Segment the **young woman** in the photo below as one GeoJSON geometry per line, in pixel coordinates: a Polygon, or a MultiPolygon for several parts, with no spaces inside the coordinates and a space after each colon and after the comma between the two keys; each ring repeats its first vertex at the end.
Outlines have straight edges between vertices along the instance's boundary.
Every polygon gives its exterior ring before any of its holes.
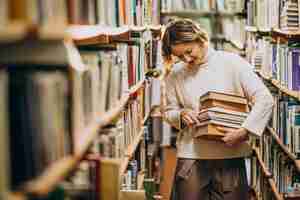
{"type": "Polygon", "coordinates": [[[273,104],[273,100],[272,96],[260,79],[255,74],[251,65],[241,57],[232,53],[212,49],[209,44],[209,38],[205,31],[192,21],[184,19],[185,20],[175,20],[166,25],[166,29],[162,39],[162,48],[163,56],[166,62],[173,62],[173,58],[177,57],[181,62],[174,64],[171,72],[165,80],[167,104],[164,111],[164,117],[172,126],[176,127],[179,131],[177,139],[177,153],[178,161],[172,195],[173,200],[247,200],[248,188],[244,158],[251,153],[251,149],[247,142],[251,137],[260,137],[271,115],[273,104]],[[200,139],[192,136],[195,130],[194,125],[199,122],[198,111],[202,108],[199,105],[199,97],[209,91],[213,91],[234,94],[246,97],[248,101],[253,103],[253,107],[240,129],[222,129],[225,134],[221,141],[200,139]]]}

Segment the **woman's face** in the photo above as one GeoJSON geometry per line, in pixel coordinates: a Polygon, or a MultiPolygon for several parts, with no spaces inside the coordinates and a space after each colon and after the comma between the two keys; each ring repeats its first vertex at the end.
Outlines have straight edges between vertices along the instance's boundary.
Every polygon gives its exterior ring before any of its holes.
{"type": "Polygon", "coordinates": [[[177,57],[184,62],[187,63],[187,67],[191,68],[197,65],[199,65],[205,63],[206,61],[205,59],[207,54],[208,48],[208,44],[206,43],[202,44],[198,42],[185,42],[187,43],[183,43],[177,44],[172,46],[171,51],[172,49],[172,54],[177,57]]]}

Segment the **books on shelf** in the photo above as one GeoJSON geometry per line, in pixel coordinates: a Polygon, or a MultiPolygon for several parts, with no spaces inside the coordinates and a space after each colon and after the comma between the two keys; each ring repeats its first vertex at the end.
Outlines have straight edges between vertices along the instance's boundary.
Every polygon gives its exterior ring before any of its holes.
{"type": "Polygon", "coordinates": [[[252,46],[247,50],[248,54],[248,58],[250,61],[263,76],[275,79],[284,87],[292,91],[299,91],[300,80],[299,76],[300,70],[299,57],[300,53],[297,42],[281,43],[272,43],[268,38],[264,37],[255,41],[255,39],[248,39],[249,45],[247,46],[252,46]]]}
{"type": "Polygon", "coordinates": [[[277,0],[267,0],[261,1],[255,0],[251,0],[247,2],[247,25],[256,27],[260,30],[271,30],[271,28],[279,28],[282,30],[291,31],[295,31],[299,29],[299,1],[295,0],[283,0],[285,1],[277,0]]]}
{"type": "Polygon", "coordinates": [[[69,95],[69,85],[67,77],[64,72],[54,70],[50,71],[36,71],[16,69],[11,69],[9,72],[9,89],[10,93],[9,98],[10,105],[9,110],[11,114],[9,119],[10,127],[10,142],[11,156],[12,178],[12,187],[15,188],[24,182],[36,177],[42,173],[50,164],[71,153],[72,148],[70,123],[71,121],[70,111],[71,111],[69,95]]]}
{"type": "Polygon", "coordinates": [[[299,134],[300,120],[299,122],[300,116],[300,103],[292,100],[290,99],[285,99],[281,98],[277,95],[274,96],[275,101],[275,105],[273,113],[272,122],[272,127],[274,130],[278,135],[282,142],[289,151],[297,157],[299,157],[299,147],[300,149],[299,142],[299,134]]]}
{"type": "Polygon", "coordinates": [[[172,12],[189,10],[190,11],[210,11],[217,10],[223,12],[240,12],[243,10],[244,6],[244,1],[232,0],[207,0],[209,1],[201,0],[178,0],[174,1],[168,0],[162,0],[161,3],[162,11],[165,12],[172,12]]]}

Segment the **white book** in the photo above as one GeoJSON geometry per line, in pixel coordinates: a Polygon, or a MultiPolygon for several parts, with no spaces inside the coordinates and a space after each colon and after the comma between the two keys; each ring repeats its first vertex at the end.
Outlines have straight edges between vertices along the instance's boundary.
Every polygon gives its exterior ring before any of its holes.
{"type": "Polygon", "coordinates": [[[121,74],[121,66],[116,63],[115,60],[114,60],[110,69],[110,78],[109,83],[108,100],[108,108],[111,109],[116,106],[118,105],[116,104],[119,99],[120,90],[121,74]]]}

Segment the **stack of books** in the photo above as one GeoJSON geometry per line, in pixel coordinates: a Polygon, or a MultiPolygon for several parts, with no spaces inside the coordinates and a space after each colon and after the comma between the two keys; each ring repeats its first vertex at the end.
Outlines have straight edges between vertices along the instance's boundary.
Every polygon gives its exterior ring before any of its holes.
{"type": "Polygon", "coordinates": [[[280,19],[281,29],[288,30],[297,30],[299,27],[299,11],[298,4],[297,0],[292,0],[288,1],[284,1],[283,5],[282,6],[282,13],[281,11],[280,19]]]}
{"type": "Polygon", "coordinates": [[[231,94],[227,94],[218,92],[208,92],[200,97],[200,111],[199,116],[200,122],[197,126],[197,130],[194,134],[194,137],[202,137],[200,138],[219,140],[225,136],[224,132],[218,128],[225,128],[236,129],[240,128],[242,124],[248,115],[248,110],[249,112],[247,101],[244,97],[231,94]]]}

